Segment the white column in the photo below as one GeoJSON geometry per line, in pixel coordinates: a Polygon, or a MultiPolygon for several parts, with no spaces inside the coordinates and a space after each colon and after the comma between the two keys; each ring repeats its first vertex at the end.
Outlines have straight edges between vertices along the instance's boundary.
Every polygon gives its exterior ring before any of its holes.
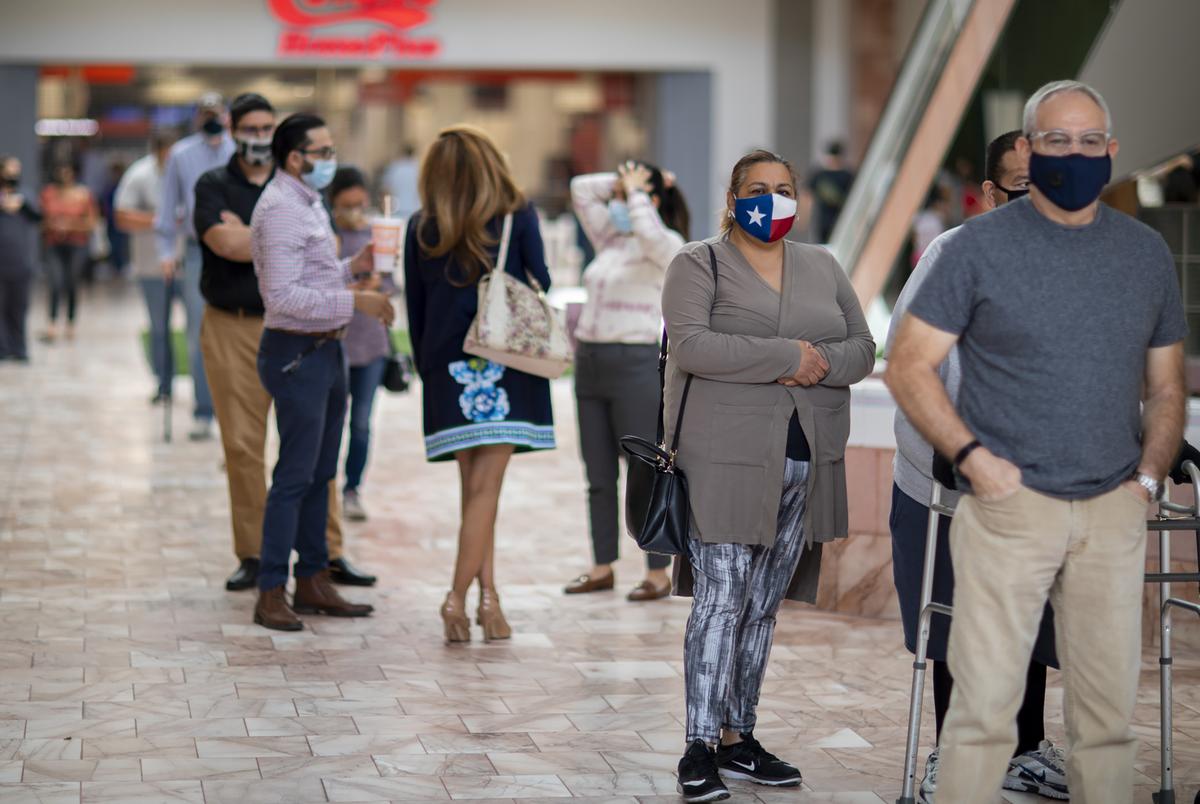
{"type": "Polygon", "coordinates": [[[850,117],[852,97],[852,69],[850,54],[851,3],[841,0],[813,0],[813,19],[812,117],[811,161],[816,162],[822,154],[827,143],[833,139],[847,140],[850,130],[850,117]]]}

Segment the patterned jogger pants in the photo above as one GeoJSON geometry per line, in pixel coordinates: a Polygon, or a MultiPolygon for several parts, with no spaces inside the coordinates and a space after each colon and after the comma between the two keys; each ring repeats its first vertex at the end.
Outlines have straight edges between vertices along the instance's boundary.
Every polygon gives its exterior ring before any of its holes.
{"type": "Polygon", "coordinates": [[[730,543],[706,544],[694,539],[690,543],[690,560],[694,577],[693,603],[685,634],[686,740],[717,743],[722,727],[731,732],[752,732],[756,721],[756,709],[773,638],[777,612],[795,571],[804,545],[803,519],[807,503],[808,462],[786,460],[775,545],[769,546],[730,543]]]}

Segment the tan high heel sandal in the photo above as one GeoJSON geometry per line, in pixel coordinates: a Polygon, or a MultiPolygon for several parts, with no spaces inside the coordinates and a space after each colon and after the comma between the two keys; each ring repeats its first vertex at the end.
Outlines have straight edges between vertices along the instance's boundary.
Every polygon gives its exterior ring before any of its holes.
{"type": "Polygon", "coordinates": [[[440,610],[444,625],[445,641],[448,643],[469,642],[471,638],[470,631],[470,621],[464,610],[463,606],[454,600],[452,591],[447,596],[440,610]]]}
{"type": "Polygon", "coordinates": [[[498,596],[494,589],[481,589],[479,606],[477,610],[477,622],[483,629],[485,641],[503,640],[511,637],[512,631],[500,607],[498,596]]]}

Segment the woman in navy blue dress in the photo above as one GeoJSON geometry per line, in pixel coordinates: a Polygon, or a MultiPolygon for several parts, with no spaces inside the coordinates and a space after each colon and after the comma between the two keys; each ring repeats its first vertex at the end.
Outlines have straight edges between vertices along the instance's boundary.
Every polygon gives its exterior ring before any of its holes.
{"type": "Polygon", "coordinates": [[[477,311],[478,279],[496,265],[504,216],[512,214],[512,230],[505,270],[525,282],[529,271],[545,289],[550,283],[536,212],[517,188],[499,150],[485,133],[467,125],[443,130],[424,159],[419,180],[422,209],[410,219],[405,244],[406,298],[415,365],[423,383],[423,417],[427,459],[431,462],[456,459],[461,474],[462,520],[453,586],[441,610],[447,642],[470,640],[466,595],[473,581],[479,581],[480,597],[477,619],[487,640],[507,638],[512,634],[499,605],[494,576],[494,534],[501,484],[512,453],[555,448],[548,381],[462,352],[463,341],[477,311]]]}

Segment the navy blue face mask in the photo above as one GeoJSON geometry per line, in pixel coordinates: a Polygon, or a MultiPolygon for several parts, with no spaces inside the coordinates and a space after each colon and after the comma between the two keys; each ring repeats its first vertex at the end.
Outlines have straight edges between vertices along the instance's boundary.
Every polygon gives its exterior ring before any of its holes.
{"type": "Polygon", "coordinates": [[[1091,157],[1080,154],[1057,156],[1046,155],[1033,152],[1030,158],[1029,174],[1031,183],[1051,202],[1062,209],[1069,211],[1081,210],[1095,201],[1111,178],[1112,165],[1110,156],[1091,157]]]}

